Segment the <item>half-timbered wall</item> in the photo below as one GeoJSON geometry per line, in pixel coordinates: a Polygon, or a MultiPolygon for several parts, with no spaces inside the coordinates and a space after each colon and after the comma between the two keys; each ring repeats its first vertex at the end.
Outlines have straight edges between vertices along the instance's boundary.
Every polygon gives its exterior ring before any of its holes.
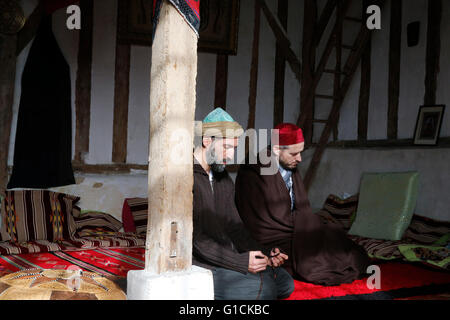
{"type": "MultiPolygon", "coordinates": [[[[130,49],[128,115],[126,164],[133,165],[131,173],[127,166],[122,174],[114,171],[113,148],[116,54],[117,0],[95,0],[93,8],[93,32],[89,139],[89,152],[83,157],[86,165],[104,165],[100,169],[81,167],[81,171],[76,174],[79,184],[60,189],[86,196],[85,208],[110,211],[119,218],[123,197],[146,196],[147,180],[146,168],[148,153],[149,91],[151,48],[142,46],[132,45],[130,49]],[[114,201],[98,197],[102,192],[114,194],[114,201]]],[[[447,191],[450,187],[450,148],[446,148],[382,146],[376,149],[370,148],[363,144],[353,143],[351,148],[333,147],[327,149],[310,190],[310,197],[313,207],[320,207],[329,193],[357,193],[362,172],[369,171],[387,171],[420,170],[421,188],[417,212],[426,216],[450,220],[450,205],[447,200],[447,191]]],[[[424,103],[425,87],[427,19],[428,0],[403,0],[402,19],[397,139],[412,139],[419,106],[424,103]],[[414,21],[421,21],[419,43],[416,47],[408,47],[406,43],[406,25],[414,21]]],[[[389,57],[390,31],[390,0],[382,9],[382,29],[374,32],[372,39],[370,89],[368,108],[367,140],[386,140],[388,128],[389,57]]],[[[226,99],[226,110],[245,127],[248,120],[250,71],[252,54],[254,5],[252,0],[241,0],[237,56],[228,56],[228,77],[226,99]]],[[[276,39],[264,15],[261,15],[255,125],[256,129],[271,128],[273,124],[275,96],[274,89],[276,50],[276,39]]],[[[214,106],[217,58],[215,54],[199,53],[198,66],[196,119],[201,120],[214,106]]],[[[73,152],[75,155],[76,120],[75,101],[79,32],[67,30],[65,26],[66,13],[63,8],[54,14],[54,32],[63,52],[71,67],[72,81],[73,125],[73,152]]],[[[360,99],[361,72],[359,67],[342,106],[338,128],[338,140],[358,141],[358,111],[360,99]]],[[[436,103],[449,105],[450,99],[450,42],[444,40],[450,29],[450,3],[443,1],[441,36],[440,69],[437,82],[436,103]]],[[[283,121],[297,122],[300,106],[300,86],[288,64],[286,64],[284,89],[283,121]]],[[[303,1],[288,0],[287,30],[292,49],[300,59],[303,30],[303,1]]],[[[19,54],[17,62],[16,85],[9,157],[8,164],[12,165],[16,124],[20,93],[20,77],[28,53],[29,45],[19,54]]],[[[450,137],[450,113],[447,108],[440,137],[450,137]]],[[[320,86],[321,93],[332,92],[333,88],[331,82],[320,86]]],[[[277,12],[277,0],[265,0],[273,13],[277,12]]],[[[304,170],[313,154],[309,149],[304,155],[304,170]]],[[[327,105],[318,103],[315,109],[326,113],[327,105]]],[[[323,10],[326,0],[318,0],[318,11],[323,10]]],[[[361,13],[360,5],[350,9],[356,15],[361,13]]],[[[29,15],[34,8],[28,0],[26,11],[29,15]]],[[[318,58],[323,45],[319,45],[317,54],[318,58]]]]}

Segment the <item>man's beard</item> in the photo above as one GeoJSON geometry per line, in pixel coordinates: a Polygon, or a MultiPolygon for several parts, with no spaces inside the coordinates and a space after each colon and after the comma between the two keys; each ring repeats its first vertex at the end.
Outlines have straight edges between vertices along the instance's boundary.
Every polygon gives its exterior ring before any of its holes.
{"type": "Polygon", "coordinates": [[[214,147],[212,146],[207,150],[206,155],[206,160],[212,171],[219,173],[224,172],[226,165],[222,163],[223,164],[218,163],[216,156],[214,147]]]}
{"type": "Polygon", "coordinates": [[[296,166],[291,165],[287,163],[286,163],[280,159],[279,158],[279,163],[285,170],[294,171],[297,169],[297,164],[294,165],[296,166]]]}

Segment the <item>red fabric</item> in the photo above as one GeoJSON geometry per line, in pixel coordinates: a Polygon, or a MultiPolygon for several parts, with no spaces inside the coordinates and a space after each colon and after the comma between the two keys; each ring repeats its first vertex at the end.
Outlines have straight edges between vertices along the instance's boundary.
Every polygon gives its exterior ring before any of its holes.
{"type": "Polygon", "coordinates": [[[185,0],[186,4],[189,5],[189,6],[196,16],[200,19],[200,0],[185,0]]]}
{"type": "Polygon", "coordinates": [[[26,269],[31,269],[39,267],[45,269],[58,269],[65,270],[76,266],[84,271],[95,272],[107,276],[113,276],[126,277],[128,271],[145,269],[145,248],[101,248],[96,250],[68,251],[61,251],[50,253],[28,254],[0,256],[0,276],[26,269]]]}
{"type": "Polygon", "coordinates": [[[293,293],[287,300],[303,300],[320,299],[332,297],[340,297],[348,295],[370,294],[377,292],[393,290],[403,288],[411,288],[434,284],[450,284],[450,274],[448,273],[429,270],[411,264],[393,263],[387,263],[379,265],[381,272],[381,289],[369,289],[367,285],[367,278],[360,280],[356,280],[350,284],[343,284],[339,286],[333,286],[329,287],[311,284],[299,281],[294,281],[295,285],[295,289],[293,293]]]}
{"type": "Polygon", "coordinates": [[[290,145],[297,144],[304,142],[304,138],[303,134],[302,129],[293,124],[287,123],[283,123],[278,125],[274,128],[274,133],[272,138],[273,144],[277,144],[282,146],[286,146],[290,145]],[[277,143],[275,137],[279,137],[279,142],[277,143]]]}
{"type": "MultiPolygon", "coordinates": [[[[142,270],[145,266],[145,248],[136,247],[134,248],[101,248],[94,250],[70,251],[62,251],[51,253],[27,254],[0,256],[0,276],[17,271],[39,267],[49,269],[66,269],[70,267],[77,266],[83,270],[102,274],[106,276],[111,275],[126,277],[128,270],[142,270]]],[[[366,284],[367,279],[357,280],[350,284],[328,287],[310,284],[305,282],[295,281],[295,290],[287,300],[303,300],[320,299],[332,297],[340,297],[350,295],[367,294],[404,288],[420,287],[433,284],[450,284],[450,273],[435,271],[410,264],[394,263],[380,264],[381,272],[381,289],[369,289],[366,284]]]]}
{"type": "Polygon", "coordinates": [[[64,7],[66,7],[74,3],[78,2],[78,0],[43,0],[44,7],[47,14],[51,14],[55,11],[64,7]]]}
{"type": "Polygon", "coordinates": [[[130,206],[129,207],[127,200],[129,199],[125,199],[124,202],[122,212],[122,221],[123,227],[125,232],[136,232],[136,228],[130,206]]]}

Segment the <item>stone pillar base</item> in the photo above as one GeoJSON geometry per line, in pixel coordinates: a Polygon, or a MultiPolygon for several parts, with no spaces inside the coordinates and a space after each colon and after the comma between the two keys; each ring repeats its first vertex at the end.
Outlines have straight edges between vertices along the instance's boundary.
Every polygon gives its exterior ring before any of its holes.
{"type": "Polygon", "coordinates": [[[143,270],[137,270],[129,271],[127,275],[127,300],[214,300],[214,294],[213,277],[211,271],[197,266],[192,266],[190,270],[181,272],[169,272],[162,274],[156,274],[143,270]]]}

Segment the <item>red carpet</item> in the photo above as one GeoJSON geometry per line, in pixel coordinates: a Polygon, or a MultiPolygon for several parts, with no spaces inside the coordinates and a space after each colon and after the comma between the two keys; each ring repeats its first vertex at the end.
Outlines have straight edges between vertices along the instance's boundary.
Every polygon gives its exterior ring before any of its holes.
{"type": "MultiPolygon", "coordinates": [[[[343,284],[339,286],[328,287],[310,284],[305,282],[295,281],[295,290],[288,300],[335,299],[396,299],[410,297],[423,296],[429,294],[437,294],[450,293],[450,273],[426,269],[418,265],[391,262],[378,265],[381,269],[381,289],[369,289],[367,285],[367,279],[357,280],[350,284],[343,284]]],[[[112,249],[102,248],[104,249],[73,251],[63,251],[34,254],[27,254],[0,256],[0,275],[33,268],[60,269],[66,269],[70,266],[76,266],[84,270],[98,273],[107,276],[126,277],[128,271],[143,269],[145,265],[144,260],[145,248],[126,248],[112,249]]]]}
{"type": "Polygon", "coordinates": [[[75,251],[62,251],[33,254],[27,254],[0,256],[0,275],[15,272],[21,270],[34,268],[53,269],[66,269],[70,266],[76,266],[86,271],[95,272],[107,276],[113,276],[126,277],[128,271],[142,269],[145,267],[144,258],[145,248],[124,248],[116,249],[100,248],[102,249],[75,251]]]}
{"type": "Polygon", "coordinates": [[[450,289],[450,273],[430,270],[416,265],[397,263],[386,263],[379,265],[381,272],[381,284],[380,289],[369,289],[367,285],[367,279],[357,280],[350,284],[343,284],[339,286],[328,287],[306,283],[305,282],[295,281],[295,292],[286,300],[302,300],[319,299],[337,297],[344,297],[373,294],[377,293],[393,291],[400,289],[418,289],[413,292],[411,290],[411,296],[418,295],[417,292],[421,292],[419,288],[434,285],[439,285],[439,291],[445,290],[445,284],[450,289]]]}

